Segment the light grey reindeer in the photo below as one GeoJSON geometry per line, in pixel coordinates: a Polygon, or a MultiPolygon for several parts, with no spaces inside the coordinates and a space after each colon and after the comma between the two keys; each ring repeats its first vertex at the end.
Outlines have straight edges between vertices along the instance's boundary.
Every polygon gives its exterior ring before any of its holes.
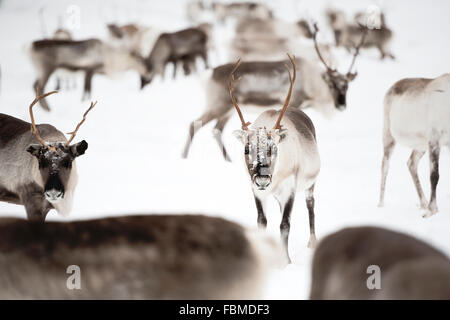
{"type": "MultiPolygon", "coordinates": [[[[334,33],[336,45],[344,47],[349,51],[359,40],[365,31],[367,34],[366,39],[363,45],[363,48],[376,48],[380,53],[380,58],[383,59],[387,57],[395,59],[394,55],[390,51],[390,44],[393,37],[393,32],[390,28],[386,26],[385,21],[384,14],[380,12],[380,17],[381,23],[379,28],[368,29],[359,23],[351,23],[347,22],[344,13],[339,10],[328,10],[327,15],[329,23],[334,33]]],[[[360,20],[362,16],[361,13],[357,15],[356,19],[360,20]]]]}
{"type": "MultiPolygon", "coordinates": [[[[33,63],[38,74],[37,79],[34,83],[34,89],[37,90],[39,95],[42,95],[48,81],[53,72],[59,69],[65,69],[71,71],[81,71],[85,72],[83,99],[89,97],[91,92],[91,82],[94,74],[104,74],[110,76],[114,74],[130,70],[134,70],[138,72],[143,80],[149,76],[144,59],[139,54],[111,46],[97,39],[90,39],[81,41],[59,40],[42,40],[33,42],[30,51],[30,55],[33,63]]],[[[45,99],[40,99],[40,105],[46,110],[50,110],[48,105],[45,99]]]]}
{"type": "Polygon", "coordinates": [[[258,299],[263,297],[265,283],[283,254],[278,242],[262,231],[246,229],[235,223],[219,218],[200,215],[146,215],[113,217],[90,220],[66,222],[48,222],[44,224],[32,223],[17,218],[0,218],[0,299],[258,299]]]}
{"type": "Polygon", "coordinates": [[[439,178],[439,159],[441,146],[450,147],[450,74],[446,73],[434,79],[424,78],[406,78],[395,83],[386,93],[384,101],[384,116],[383,139],[384,152],[382,164],[380,195],[379,206],[383,206],[386,181],[389,168],[389,161],[395,144],[399,143],[408,147],[413,150],[407,164],[418,194],[421,208],[426,210],[424,217],[429,217],[435,214],[438,210],[436,202],[436,190],[439,178]],[[429,152],[431,193],[429,203],[423,192],[417,172],[419,162],[427,150],[429,152]]]}
{"type": "Polygon", "coordinates": [[[45,124],[36,125],[33,114],[32,108],[39,100],[57,91],[53,91],[36,97],[29,107],[31,124],[5,114],[0,114],[0,201],[7,202],[24,206],[29,220],[44,221],[49,211],[55,208],[61,215],[67,215],[71,210],[74,193],[77,182],[77,171],[75,159],[85,153],[89,145],[84,140],[78,143],[70,145],[80,127],[84,122],[89,111],[96,105],[92,102],[90,107],[85,113],[82,120],[71,134],[70,138],[67,140],[64,134],[51,125],[45,124]]]}
{"type": "MultiPolygon", "coordinates": [[[[348,72],[344,75],[328,65],[321,54],[317,40],[318,27],[315,23],[311,31],[315,49],[320,60],[326,69],[321,71],[316,62],[296,58],[296,72],[300,76],[293,89],[291,108],[303,109],[313,107],[326,116],[330,116],[336,109],[345,110],[347,102],[346,98],[349,83],[358,75],[351,72],[359,52],[360,47],[364,42],[364,32],[354,53],[348,72]]],[[[286,61],[256,62],[241,62],[237,75],[239,77],[243,76],[243,80],[235,92],[236,99],[246,107],[250,105],[258,107],[269,107],[283,102],[283,95],[289,84],[289,79],[285,72],[284,66],[286,61]]],[[[226,64],[213,69],[212,74],[207,84],[206,93],[206,111],[197,119],[191,122],[188,136],[182,156],[187,159],[194,136],[200,128],[213,120],[217,120],[213,133],[225,159],[231,161],[222,140],[222,132],[232,113],[233,105],[229,99],[229,93],[226,83],[229,75],[233,68],[233,64],[226,64]]]]}
{"type": "Polygon", "coordinates": [[[290,83],[289,89],[283,106],[280,111],[270,110],[263,112],[255,121],[251,129],[248,128],[249,123],[245,122],[238,104],[233,94],[233,86],[234,74],[240,63],[239,59],[231,72],[229,82],[229,94],[242,123],[242,129],[234,132],[235,137],[242,142],[245,147],[245,162],[252,184],[258,215],[257,221],[259,226],[265,228],[267,224],[265,206],[269,196],[273,195],[279,203],[282,214],[282,218],[280,226],[281,236],[289,263],[288,240],[290,228],[290,218],[297,190],[306,192],[306,204],[309,215],[310,236],[308,246],[313,249],[316,241],[314,219],[314,186],[320,170],[320,159],[317,147],[314,125],[308,116],[300,110],[287,111],[296,77],[296,71],[295,60],[288,55],[293,67],[293,77],[286,64],[290,83]]]}
{"type": "Polygon", "coordinates": [[[310,295],[310,299],[348,299],[352,300],[421,299],[450,299],[450,260],[445,254],[420,240],[402,233],[376,227],[354,227],[344,229],[327,236],[319,243],[314,255],[312,265],[312,281],[310,295]]]}

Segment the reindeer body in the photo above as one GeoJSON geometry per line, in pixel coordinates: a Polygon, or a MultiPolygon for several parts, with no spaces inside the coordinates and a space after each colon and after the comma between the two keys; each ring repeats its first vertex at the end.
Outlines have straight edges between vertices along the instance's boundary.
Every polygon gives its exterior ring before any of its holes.
{"type": "Polygon", "coordinates": [[[238,225],[223,219],[198,215],[139,215],[60,223],[32,224],[22,220],[4,218],[0,219],[0,299],[255,299],[260,298],[265,278],[279,256],[279,249],[276,243],[263,234],[249,231],[238,225]],[[69,290],[66,285],[69,276],[66,272],[67,266],[75,265],[80,268],[81,290],[69,290]]]}
{"type": "Polygon", "coordinates": [[[329,235],[320,242],[314,254],[312,266],[312,281],[310,299],[450,299],[450,260],[441,252],[422,241],[407,235],[381,228],[371,227],[357,227],[353,228],[347,228],[329,235]],[[370,265],[379,266],[381,275],[381,289],[368,289],[367,282],[371,274],[367,271],[370,265]]]}
{"type": "Polygon", "coordinates": [[[229,18],[242,19],[251,18],[255,18],[266,19],[272,17],[273,15],[272,11],[268,7],[261,3],[251,2],[238,2],[223,4],[225,3],[214,2],[212,5],[213,13],[215,14],[216,18],[223,22],[229,18]]]}
{"type": "MultiPolygon", "coordinates": [[[[289,79],[285,69],[285,61],[275,61],[271,62],[242,62],[235,75],[242,78],[235,90],[236,97],[244,110],[251,106],[261,108],[271,107],[282,103],[289,84],[289,79]]],[[[223,153],[224,159],[229,160],[227,152],[222,140],[222,132],[231,115],[233,105],[230,99],[227,84],[227,79],[233,67],[233,63],[215,67],[207,84],[206,95],[207,100],[206,111],[197,119],[191,123],[188,139],[182,156],[187,157],[195,132],[195,125],[203,126],[213,120],[218,120],[214,129],[214,135],[223,153]]],[[[293,88],[292,98],[290,104],[290,108],[301,108],[314,107],[320,112],[328,116],[334,112],[335,104],[333,96],[324,78],[324,72],[314,63],[296,58],[297,78],[293,88]]]]}
{"type": "Polygon", "coordinates": [[[193,69],[195,69],[195,60],[198,56],[202,58],[207,68],[208,66],[208,33],[204,29],[199,27],[200,28],[190,28],[171,33],[162,33],[156,41],[150,54],[146,60],[147,67],[152,73],[152,78],[157,75],[164,77],[165,69],[168,63],[172,63],[174,66],[174,72],[173,77],[176,76],[177,63],[182,63],[184,71],[186,75],[190,74],[193,69]]]}
{"type": "Polygon", "coordinates": [[[445,74],[434,79],[416,78],[409,78],[398,81],[390,88],[385,97],[384,104],[384,122],[383,137],[384,153],[382,165],[382,177],[380,195],[380,206],[384,205],[384,192],[390,157],[395,144],[399,143],[409,147],[413,150],[408,164],[420,201],[421,207],[427,210],[425,217],[431,216],[437,212],[436,195],[436,189],[439,177],[439,155],[441,146],[450,146],[450,74],[445,74]],[[431,193],[428,203],[422,189],[417,173],[418,162],[428,150],[430,157],[430,171],[431,193]]]}
{"type": "MultiPolygon", "coordinates": [[[[39,76],[34,85],[35,88],[41,95],[49,78],[54,71],[60,69],[64,69],[72,71],[81,71],[85,72],[84,88],[84,96],[90,95],[92,78],[94,74],[104,74],[109,76],[128,70],[136,70],[142,77],[146,76],[147,70],[143,58],[126,50],[110,46],[97,39],[91,39],[80,41],[54,40],[43,40],[33,42],[30,54],[33,63],[39,76]]],[[[45,100],[40,100],[41,105],[44,109],[49,110],[48,105],[45,100]]]]}
{"type": "MultiPolygon", "coordinates": [[[[21,205],[25,207],[28,219],[33,220],[44,220],[50,209],[56,209],[60,214],[67,215],[70,211],[72,206],[73,196],[77,182],[77,173],[75,160],[72,164],[72,169],[65,186],[65,192],[64,199],[57,203],[51,203],[47,201],[44,195],[44,182],[40,174],[38,160],[26,151],[29,145],[38,143],[37,139],[30,131],[31,124],[4,114],[0,114],[0,201],[21,205]]],[[[37,125],[42,138],[52,143],[67,141],[63,133],[52,126],[47,124],[37,125]]]]}
{"type": "MultiPolygon", "coordinates": [[[[254,19],[243,19],[238,22],[232,44],[230,56],[230,60],[235,60],[240,57],[243,61],[275,61],[284,59],[286,52],[293,52],[296,56],[309,61],[318,61],[317,55],[311,41],[307,39],[310,35],[305,22],[292,23],[273,18],[267,19],[254,19]]],[[[325,59],[331,66],[336,64],[329,45],[320,45],[320,49],[325,59]]]]}

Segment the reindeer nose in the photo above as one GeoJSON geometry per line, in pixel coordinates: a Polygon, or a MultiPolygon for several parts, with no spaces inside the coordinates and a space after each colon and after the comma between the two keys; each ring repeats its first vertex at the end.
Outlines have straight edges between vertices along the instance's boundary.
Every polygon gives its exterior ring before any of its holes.
{"type": "Polygon", "coordinates": [[[263,190],[268,187],[271,182],[271,177],[268,175],[261,175],[259,176],[255,176],[255,177],[254,181],[257,187],[261,190],[263,190]]]}
{"type": "Polygon", "coordinates": [[[57,190],[53,189],[50,190],[46,191],[45,192],[45,196],[47,201],[52,202],[57,202],[62,199],[64,195],[62,191],[57,190]]]}

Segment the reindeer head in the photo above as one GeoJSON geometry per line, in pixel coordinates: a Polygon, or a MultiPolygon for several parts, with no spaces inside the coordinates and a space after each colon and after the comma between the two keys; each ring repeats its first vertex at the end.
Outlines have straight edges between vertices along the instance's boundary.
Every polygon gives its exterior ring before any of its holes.
{"type": "Polygon", "coordinates": [[[342,110],[346,108],[346,97],[349,83],[355,79],[357,75],[357,72],[352,73],[351,71],[353,67],[357,57],[360,49],[364,42],[366,34],[367,29],[363,28],[362,38],[359,44],[355,48],[355,52],[352,59],[348,72],[345,74],[339,72],[335,69],[330,67],[325,61],[321,55],[317,41],[317,37],[318,29],[317,24],[314,24],[311,32],[314,43],[315,49],[320,60],[322,62],[326,69],[325,73],[323,74],[323,78],[329,88],[334,101],[334,104],[337,109],[342,110]]]}
{"type": "Polygon", "coordinates": [[[292,92],[292,90],[296,75],[296,68],[295,59],[288,55],[293,67],[293,77],[291,74],[287,65],[286,66],[289,75],[290,85],[286,99],[277,121],[272,129],[267,129],[264,127],[260,127],[253,129],[248,129],[249,122],[245,122],[237,102],[233,94],[233,89],[234,73],[239,66],[240,60],[237,62],[230,75],[229,84],[229,90],[232,101],[240,118],[242,125],[242,130],[238,130],[233,133],[237,139],[241,141],[245,147],[244,155],[246,163],[253,185],[260,190],[265,190],[271,183],[278,155],[278,145],[284,140],[288,133],[286,129],[282,129],[280,124],[283,116],[287,109],[292,92]]]}
{"type": "Polygon", "coordinates": [[[77,126],[74,132],[70,132],[71,136],[67,142],[58,142],[48,143],[42,139],[35,123],[32,108],[39,100],[57,91],[53,91],[41,96],[37,96],[30,106],[29,110],[31,119],[31,132],[38,140],[40,144],[31,144],[27,147],[26,151],[36,157],[38,161],[39,170],[44,186],[44,195],[47,201],[51,203],[57,203],[64,198],[65,190],[71,175],[72,165],[73,161],[79,156],[84,154],[88,147],[88,143],[84,140],[78,143],[71,145],[71,143],[79,129],[85,120],[88,113],[94,107],[96,103],[91,103],[90,107],[85,113],[82,120],[77,126]]]}

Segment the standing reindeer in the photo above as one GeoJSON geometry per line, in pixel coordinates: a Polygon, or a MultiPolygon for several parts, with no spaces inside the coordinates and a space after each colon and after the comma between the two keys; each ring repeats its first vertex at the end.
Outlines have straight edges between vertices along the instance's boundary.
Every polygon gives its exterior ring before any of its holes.
{"type": "MultiPolygon", "coordinates": [[[[80,41],[56,40],[42,40],[33,42],[30,53],[32,61],[38,73],[38,77],[34,84],[34,88],[41,96],[49,79],[53,72],[59,69],[64,69],[72,71],[81,71],[85,72],[83,99],[89,97],[91,93],[91,84],[94,74],[100,74],[111,75],[132,69],[138,72],[143,80],[147,78],[148,74],[144,59],[138,54],[122,49],[110,46],[97,39],[91,39],[80,41]]],[[[39,101],[44,110],[50,110],[45,98],[39,101]]]]}
{"type": "MultiPolygon", "coordinates": [[[[380,58],[383,59],[387,57],[395,59],[394,55],[390,51],[389,47],[393,36],[392,30],[386,26],[385,21],[384,14],[380,15],[381,23],[380,28],[377,28],[366,30],[367,28],[360,24],[346,22],[345,16],[343,12],[338,10],[328,10],[327,15],[329,23],[334,33],[336,45],[344,47],[349,51],[360,39],[363,33],[367,33],[366,39],[363,45],[363,48],[376,48],[380,53],[380,58]]],[[[358,13],[356,19],[361,19],[362,15],[358,13]]]]}
{"type": "Polygon", "coordinates": [[[405,234],[375,227],[355,227],[341,230],[326,237],[320,242],[313,257],[310,299],[347,299],[356,300],[417,299],[450,299],[450,261],[446,255],[424,242],[405,234]],[[369,290],[368,283],[370,266],[379,266],[380,288],[369,290]]]}
{"type": "Polygon", "coordinates": [[[273,12],[265,4],[254,2],[239,2],[227,3],[213,2],[212,6],[212,10],[214,14],[219,21],[223,23],[229,18],[241,19],[256,18],[265,19],[273,17],[273,12]]]}
{"type": "Polygon", "coordinates": [[[60,214],[67,215],[71,210],[73,197],[77,181],[77,172],[75,159],[85,153],[89,145],[84,140],[78,143],[70,145],[80,127],[84,122],[89,111],[94,107],[96,103],[92,103],[84,115],[82,120],[71,134],[68,141],[63,133],[52,126],[47,124],[35,125],[32,107],[41,99],[57,91],[52,91],[41,96],[37,96],[29,108],[31,124],[4,114],[0,114],[0,201],[7,202],[24,206],[29,220],[44,221],[49,210],[56,209],[60,214]]]}
{"type": "MultiPolygon", "coordinates": [[[[316,24],[312,33],[315,49],[320,60],[325,67],[325,71],[320,70],[316,63],[303,59],[296,59],[296,71],[300,76],[293,89],[291,108],[303,109],[309,107],[317,109],[327,116],[333,113],[335,109],[342,110],[346,109],[346,97],[349,83],[358,75],[351,72],[364,40],[364,33],[355,51],[348,72],[343,74],[328,66],[321,54],[316,38],[318,29],[316,24]]],[[[237,76],[245,76],[235,93],[237,101],[246,104],[251,104],[257,107],[266,107],[282,103],[283,95],[290,81],[284,71],[285,61],[274,61],[272,62],[242,62],[237,76]]],[[[208,81],[207,90],[207,109],[199,118],[191,123],[187,140],[182,157],[187,158],[192,141],[197,131],[196,126],[202,127],[213,120],[217,120],[214,130],[214,135],[223,153],[224,158],[228,161],[230,160],[222,139],[222,132],[231,115],[233,104],[229,101],[228,90],[226,86],[228,76],[233,68],[233,64],[226,64],[213,69],[212,76],[208,81]]]]}
{"type": "Polygon", "coordinates": [[[295,197],[297,191],[306,191],[306,203],[309,214],[310,236],[308,247],[313,248],[316,242],[314,220],[314,187],[320,168],[320,159],[316,142],[315,129],[311,120],[305,113],[298,109],[287,111],[296,75],[296,69],[295,60],[289,56],[293,69],[293,77],[287,67],[290,84],[288,93],[281,111],[270,110],[263,112],[256,120],[251,129],[247,128],[249,124],[245,122],[233,92],[233,86],[234,74],[239,66],[240,60],[230,73],[229,88],[230,96],[242,123],[242,130],[236,130],[233,135],[245,145],[245,161],[252,183],[252,188],[258,213],[257,221],[259,226],[265,228],[267,224],[265,212],[265,204],[270,194],[274,195],[280,206],[282,217],[280,228],[281,236],[289,263],[288,240],[290,228],[290,219],[295,197]]]}
{"type": "Polygon", "coordinates": [[[407,164],[418,194],[421,208],[427,210],[423,217],[429,217],[438,211],[436,200],[436,189],[439,178],[439,158],[441,146],[450,146],[450,74],[444,74],[434,79],[418,78],[406,78],[395,83],[387,92],[384,101],[384,120],[383,137],[384,153],[382,163],[382,169],[379,206],[383,206],[386,180],[389,167],[389,160],[396,142],[408,146],[413,150],[407,164]],[[417,172],[418,163],[427,150],[429,152],[431,193],[429,203],[423,192],[417,172]]]}
{"type": "Polygon", "coordinates": [[[197,57],[201,57],[208,69],[208,52],[210,33],[210,24],[204,24],[198,27],[185,29],[171,33],[162,33],[156,41],[150,54],[146,60],[147,69],[151,72],[150,78],[142,79],[141,83],[143,87],[152,81],[153,77],[157,75],[164,77],[167,64],[172,63],[174,67],[173,77],[175,78],[178,63],[182,63],[185,74],[188,75],[195,69],[195,61],[197,57]]]}
{"type": "Polygon", "coordinates": [[[20,219],[10,218],[0,218],[0,299],[255,299],[262,298],[265,282],[282,255],[278,243],[261,231],[246,229],[235,223],[219,218],[200,215],[140,215],[67,222],[49,222],[44,224],[28,223],[20,219]],[[67,268],[74,265],[81,267],[80,290],[68,290],[67,268]]]}

